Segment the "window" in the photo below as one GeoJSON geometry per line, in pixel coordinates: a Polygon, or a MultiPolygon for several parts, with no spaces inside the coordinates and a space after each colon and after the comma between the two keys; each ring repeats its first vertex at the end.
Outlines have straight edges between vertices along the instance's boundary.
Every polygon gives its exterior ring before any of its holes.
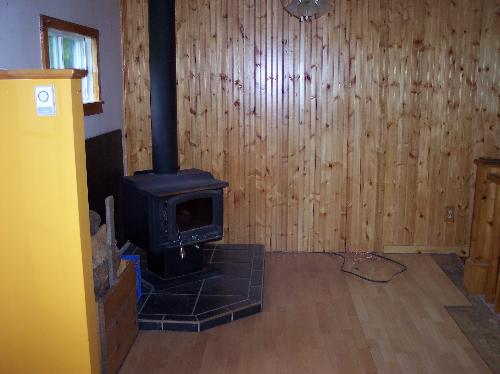
{"type": "Polygon", "coordinates": [[[99,57],[99,34],[98,30],[46,16],[41,15],[40,20],[42,51],[42,64],[45,69],[76,69],[87,70],[88,73],[86,77],[82,79],[82,95],[85,115],[89,115],[102,113],[102,103],[100,94],[99,73],[98,63],[99,57]]]}

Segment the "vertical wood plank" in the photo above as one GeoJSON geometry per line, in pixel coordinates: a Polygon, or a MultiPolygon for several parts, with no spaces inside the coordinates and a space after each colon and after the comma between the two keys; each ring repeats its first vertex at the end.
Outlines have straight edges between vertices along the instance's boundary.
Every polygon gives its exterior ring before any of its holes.
{"type": "Polygon", "coordinates": [[[149,74],[149,38],[148,15],[148,2],[144,0],[121,0],[122,48],[124,52],[122,57],[124,80],[124,146],[126,170],[128,176],[139,170],[147,170],[152,168],[152,162],[151,157],[152,153],[151,124],[149,74]]]}
{"type": "MultiPolygon", "coordinates": [[[[263,243],[270,250],[301,251],[382,250],[385,245],[411,245],[443,247],[469,246],[475,173],[472,160],[479,157],[497,157],[500,153],[500,130],[498,112],[498,97],[500,34],[499,1],[471,0],[422,2],[394,0],[339,0],[335,2],[335,11],[318,20],[301,22],[284,11],[280,0],[187,0],[176,4],[179,153],[181,166],[203,168],[229,181],[231,187],[225,193],[225,241],[263,243]],[[444,217],[447,205],[455,208],[455,223],[446,223],[444,217]]],[[[125,85],[125,137],[127,173],[151,167],[147,25],[147,1],[122,0],[122,15],[125,85]]]]}

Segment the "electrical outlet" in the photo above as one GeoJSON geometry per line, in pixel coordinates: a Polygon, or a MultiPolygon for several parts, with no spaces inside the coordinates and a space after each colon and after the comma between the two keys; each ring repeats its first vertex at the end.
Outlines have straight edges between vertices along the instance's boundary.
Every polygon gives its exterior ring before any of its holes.
{"type": "Polygon", "coordinates": [[[453,207],[446,207],[446,214],[445,221],[450,223],[454,223],[455,222],[454,217],[455,219],[455,208],[453,207]]]}

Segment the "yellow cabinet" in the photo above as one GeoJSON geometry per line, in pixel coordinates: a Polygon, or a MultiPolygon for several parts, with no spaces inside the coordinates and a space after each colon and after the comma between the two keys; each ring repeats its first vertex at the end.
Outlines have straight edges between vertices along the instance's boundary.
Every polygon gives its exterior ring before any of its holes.
{"type": "Polygon", "coordinates": [[[41,70],[37,71],[0,71],[0,243],[1,247],[0,282],[2,288],[0,314],[0,373],[87,373],[100,371],[98,335],[97,309],[93,293],[93,287],[86,176],[81,81],[84,72],[71,70],[41,70]],[[53,96],[54,112],[43,108],[53,96]]]}

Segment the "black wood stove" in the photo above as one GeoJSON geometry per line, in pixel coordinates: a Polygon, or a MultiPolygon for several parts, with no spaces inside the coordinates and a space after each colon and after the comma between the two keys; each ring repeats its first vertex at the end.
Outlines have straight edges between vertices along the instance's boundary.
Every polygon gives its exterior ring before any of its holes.
{"type": "Polygon", "coordinates": [[[176,72],[175,1],[149,0],[150,57],[151,97],[151,112],[153,155],[153,171],[142,171],[131,177],[124,177],[124,230],[127,239],[148,252],[148,268],[165,279],[201,270],[202,266],[202,253],[199,249],[201,244],[221,239],[223,235],[223,189],[229,183],[215,179],[209,172],[193,169],[179,171],[177,149],[177,123],[176,72]]]}
{"type": "Polygon", "coordinates": [[[175,0],[149,0],[150,60],[151,88],[151,111],[153,154],[153,170],[140,172],[124,179],[124,230],[126,238],[137,246],[129,246],[129,254],[140,255],[143,293],[138,305],[139,312],[138,321],[140,328],[150,330],[201,331],[260,312],[263,304],[264,274],[264,247],[259,245],[209,244],[223,237],[223,189],[228,186],[227,182],[215,179],[209,172],[193,169],[179,171],[177,149],[175,29],[175,0]]]}
{"type": "Polygon", "coordinates": [[[125,219],[125,231],[130,241],[148,251],[148,261],[149,269],[165,278],[175,277],[200,270],[203,266],[200,245],[207,242],[223,239],[223,188],[229,186],[227,182],[214,179],[210,173],[194,169],[180,171],[174,174],[139,174],[132,177],[126,177],[124,185],[124,196],[126,204],[125,219]]]}

